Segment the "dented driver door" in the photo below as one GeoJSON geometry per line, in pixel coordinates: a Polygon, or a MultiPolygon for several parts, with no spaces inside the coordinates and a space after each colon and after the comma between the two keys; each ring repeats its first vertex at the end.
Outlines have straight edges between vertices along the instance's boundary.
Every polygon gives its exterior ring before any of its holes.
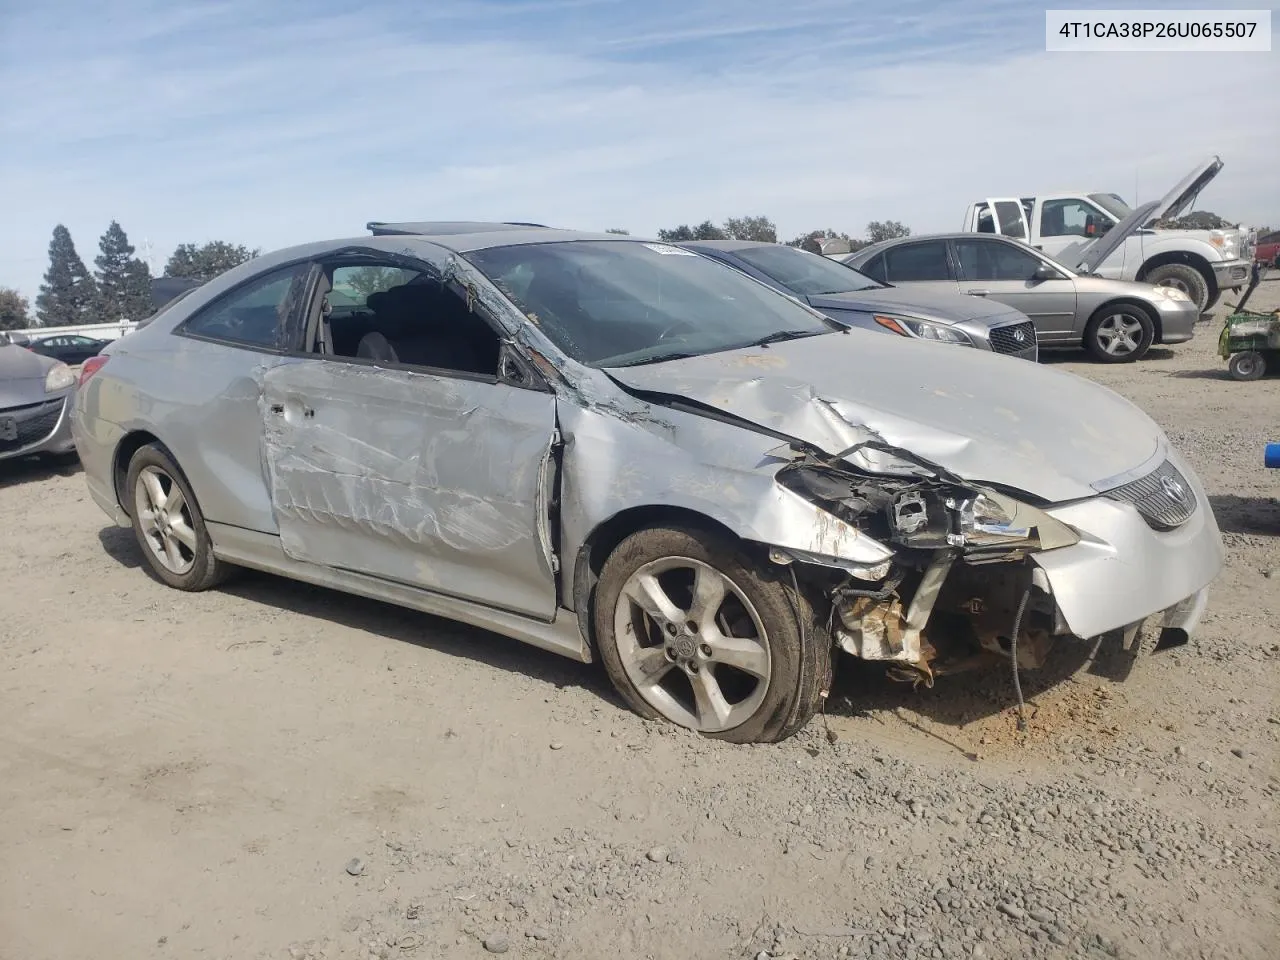
{"type": "Polygon", "coordinates": [[[463,374],[379,367],[335,358],[294,358],[266,372],[263,392],[264,458],[284,552],[294,559],[375,576],[550,621],[556,611],[555,563],[549,531],[550,492],[554,481],[555,394],[463,374]]]}

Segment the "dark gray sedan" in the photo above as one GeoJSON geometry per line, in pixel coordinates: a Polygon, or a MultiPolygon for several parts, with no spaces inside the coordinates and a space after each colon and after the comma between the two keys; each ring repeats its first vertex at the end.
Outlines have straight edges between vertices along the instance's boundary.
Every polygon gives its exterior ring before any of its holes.
{"type": "Polygon", "coordinates": [[[1038,359],[1037,341],[1030,319],[1018,310],[1002,304],[977,302],[951,291],[942,292],[899,289],[831,259],[777,242],[731,241],[692,241],[678,244],[738,269],[751,277],[800,300],[841,323],[882,333],[969,346],[1031,360],[1038,359]]]}
{"type": "Polygon", "coordinates": [[[1112,363],[1138,360],[1154,344],[1171,344],[1191,340],[1199,313],[1197,305],[1183,290],[1081,274],[1023,243],[1000,236],[957,233],[900,238],[875,244],[840,258],[842,262],[896,288],[940,294],[963,294],[1017,308],[1032,319],[1041,348],[1084,346],[1097,360],[1112,363]]]}
{"type": "Polygon", "coordinates": [[[75,456],[74,444],[70,429],[68,400],[74,393],[76,375],[65,363],[37,354],[24,347],[0,343],[0,461],[37,454],[47,454],[64,458],[75,456]]]}

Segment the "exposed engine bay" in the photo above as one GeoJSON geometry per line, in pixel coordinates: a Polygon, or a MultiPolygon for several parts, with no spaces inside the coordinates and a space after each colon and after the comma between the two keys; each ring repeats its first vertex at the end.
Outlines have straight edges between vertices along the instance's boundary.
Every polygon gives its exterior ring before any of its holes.
{"type": "Polygon", "coordinates": [[[962,481],[902,450],[866,443],[840,457],[830,457],[796,445],[772,453],[792,461],[777,473],[777,482],[812,501],[895,552],[887,563],[828,579],[824,590],[830,601],[830,634],[839,647],[859,659],[889,662],[889,674],[896,679],[932,686],[934,677],[1016,658],[1018,667],[1042,667],[1056,635],[1067,633],[1045,580],[1028,557],[1033,553],[1071,545],[1080,540],[1073,530],[1036,507],[994,489],[962,481]],[[876,454],[876,472],[858,469],[847,459],[854,451],[876,454]]]}

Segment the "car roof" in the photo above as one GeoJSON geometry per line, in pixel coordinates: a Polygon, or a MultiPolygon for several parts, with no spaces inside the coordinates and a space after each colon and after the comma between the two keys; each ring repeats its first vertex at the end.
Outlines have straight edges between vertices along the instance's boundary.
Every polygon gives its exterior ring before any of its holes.
{"type": "Polygon", "coordinates": [[[954,240],[973,239],[1025,245],[1017,239],[997,234],[980,233],[972,231],[921,234],[913,234],[908,236],[891,238],[867,245],[845,256],[845,259],[862,259],[867,255],[895,246],[913,242],[933,240],[954,240]]]}
{"type": "Polygon", "coordinates": [[[520,222],[456,221],[386,222],[372,221],[366,225],[374,236],[403,238],[412,237],[419,238],[460,253],[489,248],[536,243],[561,242],[580,240],[611,240],[632,241],[640,239],[624,235],[555,228],[540,224],[520,222]]]}

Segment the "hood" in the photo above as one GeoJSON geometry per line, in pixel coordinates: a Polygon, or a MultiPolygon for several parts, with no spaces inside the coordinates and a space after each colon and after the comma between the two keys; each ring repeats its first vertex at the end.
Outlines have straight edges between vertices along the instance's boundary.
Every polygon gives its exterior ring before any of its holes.
{"type": "Polygon", "coordinates": [[[1192,204],[1207,184],[1214,178],[1225,164],[1216,155],[1205,160],[1195,168],[1160,200],[1145,226],[1149,226],[1151,222],[1178,217],[1192,204]]]}
{"type": "Polygon", "coordinates": [[[1005,318],[1018,311],[1002,303],[954,292],[941,292],[917,288],[887,287],[836,294],[811,296],[805,299],[817,310],[831,309],[860,310],[870,312],[890,312],[948,324],[956,324],[966,320],[984,321],[1005,318]]]}
{"type": "Polygon", "coordinates": [[[966,480],[1005,486],[1054,503],[1097,495],[1092,484],[1134,469],[1154,456],[1163,439],[1160,429],[1144,412],[1112,391],[1074,375],[987,352],[854,330],[783,342],[764,349],[752,348],[659,363],[609,369],[606,373],[627,387],[691,400],[812,445],[833,456],[842,455],[861,466],[850,448],[877,439],[927,460],[966,480]]]}
{"type": "Polygon", "coordinates": [[[0,408],[39,402],[51,397],[44,391],[44,383],[47,373],[58,362],[15,345],[0,345],[0,408]]]}
{"type": "Polygon", "coordinates": [[[1142,204],[1104,235],[1076,249],[1068,248],[1060,257],[1070,256],[1074,258],[1079,272],[1092,273],[1130,236],[1158,221],[1179,216],[1195,199],[1207,184],[1214,178],[1224,165],[1220,158],[1214,156],[1202,162],[1161,199],[1142,204]]]}

